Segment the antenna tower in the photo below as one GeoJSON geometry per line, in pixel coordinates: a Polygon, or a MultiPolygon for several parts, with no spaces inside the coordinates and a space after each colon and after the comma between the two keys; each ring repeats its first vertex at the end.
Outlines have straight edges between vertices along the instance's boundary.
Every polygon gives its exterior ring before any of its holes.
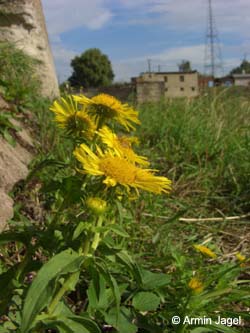
{"type": "Polygon", "coordinates": [[[210,76],[214,77],[218,75],[223,75],[223,68],[221,52],[219,39],[212,8],[212,0],[208,0],[208,19],[207,23],[206,42],[205,53],[204,70],[205,74],[212,75],[210,76]]]}

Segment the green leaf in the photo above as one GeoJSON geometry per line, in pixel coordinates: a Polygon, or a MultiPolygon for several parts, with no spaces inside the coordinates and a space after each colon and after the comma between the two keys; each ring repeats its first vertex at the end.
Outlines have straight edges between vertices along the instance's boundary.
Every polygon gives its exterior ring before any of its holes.
{"type": "Polygon", "coordinates": [[[101,331],[97,324],[93,321],[91,319],[80,316],[76,316],[72,315],[73,316],[61,316],[55,317],[52,319],[48,318],[41,321],[49,328],[53,329],[58,328],[60,332],[65,333],[101,333],[101,331]]]}
{"type": "Polygon", "coordinates": [[[129,235],[124,229],[124,228],[119,225],[111,224],[109,225],[108,225],[104,227],[106,230],[110,230],[114,232],[116,234],[125,238],[129,237],[129,235]]]}
{"type": "Polygon", "coordinates": [[[30,236],[25,229],[25,232],[11,232],[13,231],[8,232],[4,232],[0,234],[0,245],[3,244],[10,242],[15,242],[13,241],[20,242],[27,245],[29,242],[31,237],[28,236],[30,236]]]}
{"type": "Polygon", "coordinates": [[[214,324],[206,325],[210,328],[211,327],[212,329],[216,329],[216,332],[227,333],[238,333],[238,330],[233,329],[233,327],[231,327],[225,326],[221,324],[217,324],[213,323],[214,324]]]}
{"type": "Polygon", "coordinates": [[[99,306],[99,301],[105,292],[106,286],[106,281],[102,275],[96,270],[92,267],[91,272],[92,277],[92,281],[90,282],[89,287],[87,292],[89,303],[89,307],[95,309],[97,309],[99,306]]]}
{"type": "Polygon", "coordinates": [[[124,209],[121,203],[117,200],[116,203],[118,210],[119,215],[120,223],[122,223],[124,218],[125,212],[124,214],[124,209]]]}
{"type": "Polygon", "coordinates": [[[121,296],[119,288],[117,283],[115,279],[110,273],[107,266],[106,267],[105,263],[96,263],[96,267],[97,269],[101,274],[104,278],[107,284],[108,284],[112,291],[116,306],[117,311],[117,315],[119,313],[120,307],[121,296]]]}
{"type": "Polygon", "coordinates": [[[141,284],[142,282],[142,277],[141,272],[138,266],[129,255],[126,251],[123,250],[115,254],[117,259],[123,264],[124,264],[129,272],[131,272],[134,278],[138,284],[141,284]]]}
{"type": "Polygon", "coordinates": [[[62,301],[58,303],[53,313],[53,316],[59,316],[63,317],[61,316],[69,317],[75,314],[70,310],[70,308],[63,302],[65,301],[62,301]]]}
{"type": "Polygon", "coordinates": [[[133,297],[132,304],[134,307],[136,309],[140,311],[155,311],[158,307],[160,303],[160,297],[155,294],[152,292],[139,292],[133,297]]]}
{"type": "Polygon", "coordinates": [[[190,333],[205,333],[214,332],[214,330],[212,329],[207,328],[203,327],[196,327],[196,328],[190,331],[190,333]]]}
{"type": "Polygon", "coordinates": [[[60,187],[60,191],[65,200],[65,206],[70,205],[80,201],[82,199],[84,192],[81,190],[82,184],[81,180],[77,177],[75,176],[70,176],[68,177],[63,179],[62,183],[60,187]]]}
{"type": "Polygon", "coordinates": [[[15,139],[14,139],[10,133],[9,134],[8,129],[5,129],[3,132],[3,136],[8,143],[12,146],[15,147],[16,143],[15,139]]]}
{"type": "Polygon", "coordinates": [[[142,281],[142,287],[145,289],[151,290],[159,288],[166,286],[170,283],[171,279],[167,274],[161,273],[154,273],[144,269],[141,271],[142,281]]]}
{"type": "Polygon", "coordinates": [[[98,325],[92,320],[86,317],[80,316],[72,316],[69,318],[76,322],[81,323],[87,330],[88,328],[88,332],[93,333],[101,333],[101,331],[98,325]]]}
{"type": "Polygon", "coordinates": [[[59,276],[78,271],[85,257],[80,256],[75,252],[69,249],[56,255],[41,268],[28,291],[26,298],[24,302],[24,306],[22,315],[21,332],[23,333],[27,333],[33,325],[36,316],[47,306],[51,299],[53,295],[54,285],[54,280],[59,277],[59,276]]]}
{"type": "Polygon", "coordinates": [[[6,309],[13,294],[13,290],[17,288],[18,283],[19,282],[15,279],[20,265],[18,264],[12,267],[7,271],[0,275],[0,288],[1,292],[0,303],[0,316],[5,314],[6,310],[6,309]]]}
{"type": "Polygon", "coordinates": [[[137,326],[132,323],[133,318],[131,313],[130,310],[124,307],[121,307],[120,312],[117,320],[116,308],[112,308],[109,312],[105,314],[105,318],[106,322],[116,328],[119,333],[133,333],[137,332],[137,326]]]}
{"type": "Polygon", "coordinates": [[[82,222],[79,222],[73,233],[72,240],[74,240],[78,238],[86,229],[86,226],[88,226],[88,223],[86,222],[80,221],[82,222]]]}

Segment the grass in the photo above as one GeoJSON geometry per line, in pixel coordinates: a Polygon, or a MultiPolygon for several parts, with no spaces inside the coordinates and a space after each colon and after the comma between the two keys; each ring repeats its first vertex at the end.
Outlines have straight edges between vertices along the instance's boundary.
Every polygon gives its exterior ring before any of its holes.
{"type": "Polygon", "coordinates": [[[3,94],[6,100],[18,106],[23,106],[35,99],[39,91],[40,83],[36,75],[35,67],[38,62],[26,54],[22,51],[17,49],[14,44],[6,42],[1,42],[0,45],[0,93],[3,94]]]}
{"type": "Polygon", "coordinates": [[[172,197],[178,206],[187,208],[189,216],[197,217],[204,216],[221,216],[235,214],[241,214],[250,210],[250,195],[249,188],[250,170],[249,166],[250,154],[250,99],[242,95],[235,95],[233,89],[215,91],[213,94],[206,95],[192,100],[180,99],[164,101],[157,104],[147,104],[140,107],[140,117],[143,125],[139,128],[141,143],[145,153],[153,159],[154,166],[173,181],[173,188],[172,197]]]}

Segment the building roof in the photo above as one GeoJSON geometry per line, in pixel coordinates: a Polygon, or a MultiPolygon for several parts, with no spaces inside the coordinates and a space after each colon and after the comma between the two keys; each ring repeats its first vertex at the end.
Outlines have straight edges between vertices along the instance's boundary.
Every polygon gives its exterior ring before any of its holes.
{"type": "Polygon", "coordinates": [[[184,72],[177,71],[167,72],[145,72],[141,73],[141,75],[148,74],[160,75],[164,75],[179,74],[179,75],[192,74],[197,73],[197,70],[192,70],[194,71],[184,72]]]}
{"type": "Polygon", "coordinates": [[[232,74],[233,78],[241,79],[245,79],[250,78],[250,73],[246,74],[233,74],[233,76],[232,74]]]}

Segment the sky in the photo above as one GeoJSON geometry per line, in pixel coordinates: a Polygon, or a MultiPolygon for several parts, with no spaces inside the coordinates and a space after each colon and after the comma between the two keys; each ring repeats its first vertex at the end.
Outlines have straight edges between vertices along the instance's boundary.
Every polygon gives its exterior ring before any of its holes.
{"type": "MultiPolygon", "coordinates": [[[[205,59],[209,62],[205,51],[208,16],[208,0],[42,0],[49,38],[59,81],[63,82],[72,74],[70,63],[73,58],[90,48],[98,48],[110,58],[115,75],[115,82],[129,82],[131,77],[137,76],[148,69],[148,59],[151,59],[151,71],[178,71],[178,64],[183,60],[190,60],[192,69],[204,72],[205,59]]],[[[215,44],[216,60],[218,64],[223,64],[224,74],[228,73],[231,69],[239,65],[244,58],[250,61],[250,0],[212,0],[213,15],[218,39],[215,44]]],[[[223,74],[218,66],[218,75],[223,74]]]]}

